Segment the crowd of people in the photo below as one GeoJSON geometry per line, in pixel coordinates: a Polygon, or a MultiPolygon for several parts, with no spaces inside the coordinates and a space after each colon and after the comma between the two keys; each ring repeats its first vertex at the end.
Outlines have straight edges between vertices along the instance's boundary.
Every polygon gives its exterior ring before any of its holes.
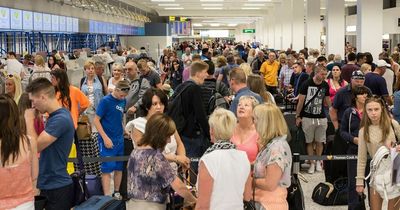
{"type": "MultiPolygon", "coordinates": [[[[320,55],[319,50],[311,49],[279,51],[261,48],[254,44],[232,43],[219,41],[179,45],[182,55],[177,50],[166,48],[159,58],[151,58],[143,48],[139,51],[133,48],[121,49],[113,56],[103,48],[98,51],[102,59],[88,58],[83,65],[85,76],[81,78],[78,88],[68,78],[67,62],[57,50],[47,57],[26,55],[20,64],[14,52],[7,52],[7,62],[0,67],[5,82],[0,97],[0,179],[0,209],[34,209],[34,195],[44,195],[48,200],[46,209],[71,209],[74,205],[74,190],[70,174],[75,170],[72,163],[68,166],[68,157],[74,157],[76,150],[73,142],[75,130],[82,124],[87,125],[89,139],[78,139],[80,151],[84,157],[112,157],[129,155],[129,162],[88,162],[84,164],[85,173],[101,178],[103,193],[127,201],[128,209],[166,209],[172,189],[185,199],[185,205],[201,209],[243,209],[244,201],[254,200],[257,209],[288,209],[287,190],[291,184],[292,154],[289,144],[290,129],[287,124],[295,124],[304,131],[307,154],[321,156],[326,146],[328,124],[333,124],[336,138],[346,143],[345,154],[358,155],[358,160],[349,160],[344,170],[348,179],[348,209],[355,209],[359,202],[358,195],[364,192],[366,175],[368,170],[367,155],[373,157],[379,146],[395,147],[396,134],[400,135],[400,95],[399,54],[396,50],[390,54],[383,52],[375,62],[370,53],[356,53],[348,46],[345,59],[338,55],[320,55]],[[190,176],[190,182],[196,183],[196,194],[189,191],[180,174],[190,168],[198,177],[190,176]],[[285,122],[283,103],[292,103],[295,107],[295,122],[285,122]],[[89,122],[82,123],[85,117],[89,122]]],[[[372,182],[369,195],[371,209],[381,209],[383,197],[375,191],[372,182]]],[[[325,167],[321,161],[308,160],[308,173],[322,172],[325,167]]],[[[400,194],[389,199],[389,209],[398,209],[400,204],[400,194]]],[[[68,59],[79,59],[80,53],[76,49],[68,59]]],[[[335,180],[339,175],[331,173],[331,180],[335,180]]]]}

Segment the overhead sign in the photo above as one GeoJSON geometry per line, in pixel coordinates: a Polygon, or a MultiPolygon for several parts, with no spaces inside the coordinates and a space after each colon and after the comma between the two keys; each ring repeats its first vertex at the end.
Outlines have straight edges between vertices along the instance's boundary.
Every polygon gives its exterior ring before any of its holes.
{"type": "Polygon", "coordinates": [[[255,33],[255,29],[243,29],[243,33],[255,33]]]}
{"type": "Polygon", "coordinates": [[[5,29],[10,29],[10,9],[8,8],[0,7],[0,28],[5,29]]]}
{"type": "Polygon", "coordinates": [[[178,21],[180,22],[184,22],[191,21],[187,18],[189,17],[183,17],[173,16],[169,16],[169,21],[172,22],[178,21]]]}
{"type": "Polygon", "coordinates": [[[22,14],[22,10],[11,9],[10,11],[11,17],[11,29],[22,29],[23,24],[21,23],[23,23],[22,14]]]}

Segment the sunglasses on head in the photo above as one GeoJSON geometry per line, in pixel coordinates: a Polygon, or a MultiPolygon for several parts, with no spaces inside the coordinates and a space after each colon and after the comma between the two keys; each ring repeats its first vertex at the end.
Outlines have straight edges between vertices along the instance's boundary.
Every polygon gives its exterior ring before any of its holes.
{"type": "Polygon", "coordinates": [[[129,92],[130,88],[129,87],[127,88],[115,88],[117,89],[124,92],[129,92]]]}

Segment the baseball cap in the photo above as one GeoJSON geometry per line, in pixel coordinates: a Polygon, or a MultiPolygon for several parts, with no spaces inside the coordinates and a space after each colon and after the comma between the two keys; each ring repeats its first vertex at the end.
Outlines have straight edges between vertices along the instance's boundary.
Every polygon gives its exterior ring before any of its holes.
{"type": "Polygon", "coordinates": [[[365,77],[362,71],[358,70],[354,71],[353,70],[352,77],[350,78],[355,79],[359,79],[364,80],[365,78],[365,77]]]}
{"type": "Polygon", "coordinates": [[[391,67],[390,63],[389,65],[385,60],[378,60],[376,63],[377,67],[391,67]]]}

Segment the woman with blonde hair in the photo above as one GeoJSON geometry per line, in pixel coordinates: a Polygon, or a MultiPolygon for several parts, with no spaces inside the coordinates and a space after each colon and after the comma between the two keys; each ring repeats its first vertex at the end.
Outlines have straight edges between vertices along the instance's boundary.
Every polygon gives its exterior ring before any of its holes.
{"type": "Polygon", "coordinates": [[[291,169],[292,161],[290,148],[287,142],[288,127],[280,109],[276,105],[269,103],[256,106],[253,112],[254,120],[256,129],[260,137],[258,142],[261,149],[257,156],[254,166],[253,176],[254,180],[256,208],[261,210],[270,209],[288,210],[288,204],[286,199],[287,195],[287,189],[291,183],[291,169]]]}
{"type": "Polygon", "coordinates": [[[275,101],[273,95],[268,91],[266,89],[264,80],[262,79],[260,75],[254,74],[250,74],[247,78],[247,85],[251,91],[260,95],[263,99],[265,103],[271,103],[275,104],[275,101]]]}
{"type": "Polygon", "coordinates": [[[247,61],[247,62],[250,66],[251,64],[255,58],[256,56],[255,57],[256,53],[256,50],[252,48],[253,49],[250,49],[248,54],[247,61]]]}
{"type": "Polygon", "coordinates": [[[51,77],[50,72],[51,72],[50,68],[46,65],[44,58],[40,55],[36,55],[34,59],[35,64],[34,65],[33,70],[29,79],[31,81],[35,80],[34,79],[43,77],[49,79],[47,80],[51,81],[51,77]]]}
{"type": "Polygon", "coordinates": [[[209,147],[199,161],[198,188],[198,201],[196,209],[203,209],[218,210],[222,209],[239,210],[243,210],[243,200],[247,201],[251,199],[251,189],[250,166],[246,153],[243,151],[237,150],[235,145],[230,142],[236,123],[236,116],[230,111],[218,107],[211,115],[209,119],[211,141],[215,144],[209,147]]]}
{"type": "Polygon", "coordinates": [[[231,139],[231,142],[236,145],[237,149],[240,150],[245,151],[250,162],[252,164],[255,160],[259,149],[257,143],[259,136],[255,128],[255,125],[253,121],[253,110],[259,103],[255,97],[246,95],[241,97],[240,97],[239,101],[236,115],[238,119],[233,135],[231,139]]]}
{"type": "Polygon", "coordinates": [[[19,99],[22,93],[22,89],[21,80],[19,76],[14,74],[15,75],[8,75],[6,76],[5,87],[5,94],[9,95],[10,97],[14,99],[14,100],[18,105],[19,99]]]}
{"type": "MultiPolygon", "coordinates": [[[[356,187],[356,191],[361,195],[364,191],[365,170],[368,156],[373,157],[377,151],[381,146],[385,146],[391,148],[396,141],[396,135],[399,136],[400,127],[396,120],[391,119],[386,107],[386,105],[382,98],[378,96],[367,97],[364,107],[364,113],[362,117],[358,139],[358,151],[357,166],[356,187]]],[[[383,197],[375,190],[374,182],[370,184],[370,190],[369,197],[371,210],[382,210],[383,197]]],[[[388,198],[388,210],[398,210],[400,207],[400,191],[395,197],[388,198]]],[[[397,152],[400,152],[400,146],[397,146],[397,152]]]]}
{"type": "Polygon", "coordinates": [[[120,81],[124,80],[124,67],[119,63],[114,63],[112,66],[112,76],[108,81],[108,89],[109,93],[113,92],[114,88],[115,90],[115,85],[120,81]]]}
{"type": "Polygon", "coordinates": [[[243,63],[238,67],[242,68],[246,75],[246,79],[251,73],[252,75],[252,70],[250,64],[246,63],[243,63]]]}

